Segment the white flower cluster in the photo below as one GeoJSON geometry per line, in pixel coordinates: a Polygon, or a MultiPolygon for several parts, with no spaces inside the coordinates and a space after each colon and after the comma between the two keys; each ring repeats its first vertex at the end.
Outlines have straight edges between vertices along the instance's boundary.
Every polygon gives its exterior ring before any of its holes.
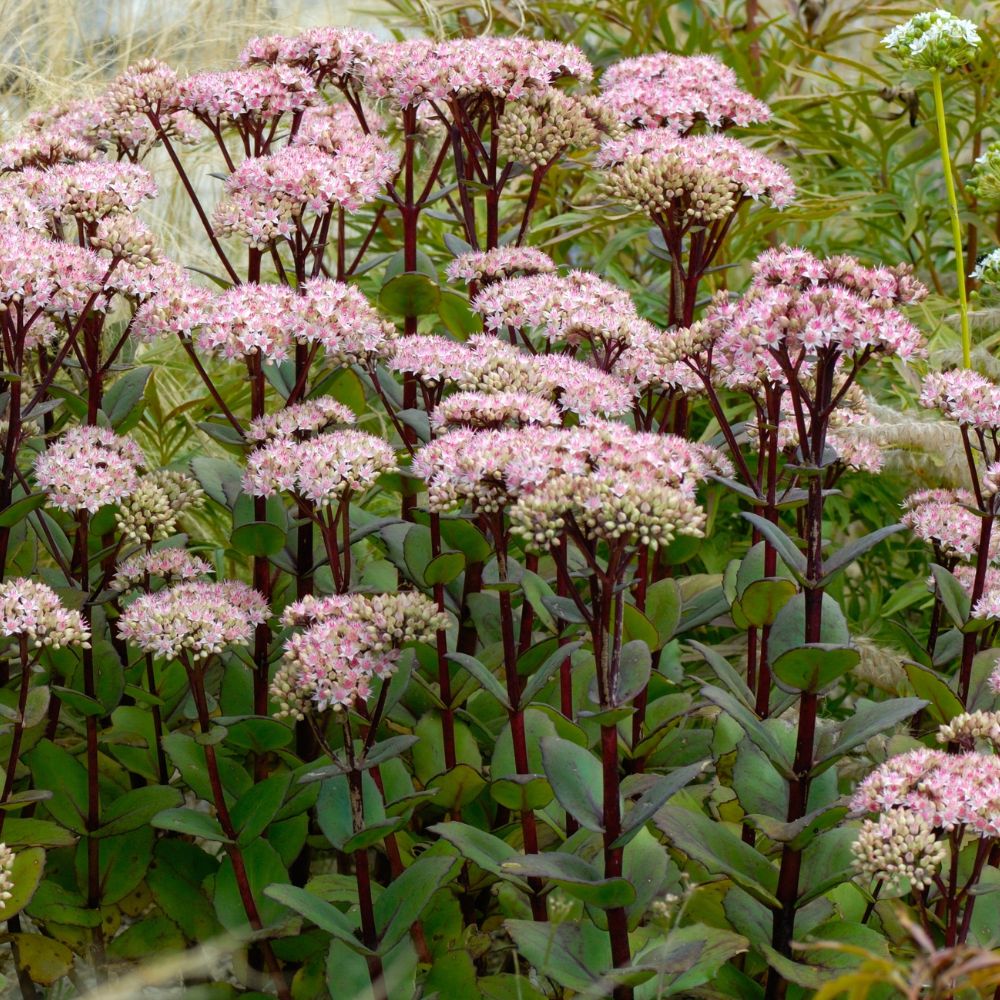
{"type": "Polygon", "coordinates": [[[883,38],[882,44],[908,66],[932,70],[956,69],[971,62],[981,42],[977,27],[973,22],[959,18],[941,8],[919,14],[895,28],[883,38]]]}

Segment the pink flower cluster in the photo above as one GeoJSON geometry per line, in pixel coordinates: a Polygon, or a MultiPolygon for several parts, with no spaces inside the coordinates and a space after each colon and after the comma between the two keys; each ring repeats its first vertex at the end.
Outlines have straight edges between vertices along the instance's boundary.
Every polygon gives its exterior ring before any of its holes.
{"type": "Polygon", "coordinates": [[[382,120],[372,111],[366,112],[366,122],[370,131],[364,131],[351,104],[344,103],[326,104],[305,110],[298,119],[298,126],[291,139],[291,144],[318,148],[330,154],[336,153],[343,147],[366,137],[381,144],[383,140],[378,135],[384,127],[382,120]]]}
{"type": "Polygon", "coordinates": [[[271,122],[288,113],[300,112],[314,104],[317,99],[315,87],[309,76],[299,69],[286,66],[266,66],[221,72],[204,72],[193,75],[180,82],[178,100],[181,109],[186,110],[211,127],[229,124],[240,124],[246,121],[271,122]]]}
{"type": "Polygon", "coordinates": [[[903,269],[865,267],[853,258],[841,257],[820,260],[805,251],[784,249],[766,252],[757,262],[753,282],[742,298],[734,302],[720,295],[704,319],[687,330],[665,332],[656,347],[662,360],[678,360],[714,345],[714,363],[719,375],[729,386],[751,386],[761,379],[781,382],[801,358],[806,364],[798,367],[800,377],[809,375],[808,361],[827,348],[842,356],[867,358],[872,353],[892,354],[906,361],[923,354],[923,334],[894,306],[918,301],[927,291],[903,269]]]}
{"type": "Polygon", "coordinates": [[[390,677],[399,659],[401,646],[408,643],[432,641],[437,631],[446,626],[447,620],[433,601],[418,593],[399,593],[372,596],[358,594],[344,597],[308,598],[287,608],[284,617],[285,624],[309,626],[303,631],[295,634],[286,642],[284,658],[274,678],[271,691],[279,706],[278,717],[304,718],[308,712],[349,709],[370,696],[375,682],[390,677]]]}
{"type": "Polygon", "coordinates": [[[0,583],[0,634],[7,636],[24,636],[31,647],[48,647],[56,649],[70,645],[89,647],[90,631],[79,611],[65,608],[56,592],[44,583],[24,578],[14,578],[0,583]]]}
{"type": "Polygon", "coordinates": [[[111,584],[112,589],[122,592],[143,586],[149,578],[157,578],[167,583],[174,583],[190,581],[211,574],[212,568],[206,561],[180,548],[169,547],[141,553],[119,562],[111,584]]]}
{"type": "Polygon", "coordinates": [[[769,121],[771,111],[766,104],[754,98],[740,87],[735,73],[718,59],[709,55],[686,56],[663,52],[623,60],[607,68],[601,79],[601,104],[612,112],[622,123],[648,128],[665,127],[685,133],[700,121],[715,129],[769,121]]]}
{"type": "Polygon", "coordinates": [[[330,397],[318,398],[295,404],[251,420],[246,436],[248,441],[260,443],[273,439],[303,436],[325,430],[334,424],[354,424],[356,415],[349,408],[330,397]]]}
{"type": "Polygon", "coordinates": [[[93,514],[105,505],[119,502],[133,492],[138,484],[137,467],[144,465],[144,455],[132,439],[115,435],[109,428],[79,426],[67,431],[36,459],[34,467],[37,485],[48,494],[50,503],[60,509],[70,511],[85,510],[93,514]]]}
{"type": "Polygon", "coordinates": [[[226,197],[218,204],[213,217],[213,226],[221,235],[236,235],[254,247],[264,249],[277,240],[291,237],[306,211],[323,217],[337,206],[352,212],[374,198],[396,170],[396,157],[379,137],[362,133],[359,129],[344,133],[334,152],[302,144],[288,145],[272,155],[244,160],[226,181],[226,197]]]}
{"type": "Polygon", "coordinates": [[[414,473],[426,480],[430,509],[444,511],[467,502],[478,512],[488,514],[509,508],[512,528],[533,549],[547,549],[570,520],[585,535],[610,541],[639,542],[653,546],[667,543],[675,533],[699,534],[704,517],[694,500],[694,488],[708,473],[729,470],[725,461],[717,452],[670,435],[638,433],[618,423],[598,422],[587,426],[567,429],[536,427],[481,431],[466,429],[454,430],[419,450],[412,463],[414,473]]]}
{"type": "Polygon", "coordinates": [[[460,426],[497,429],[505,425],[514,426],[539,425],[556,426],[561,423],[561,414],[556,406],[539,396],[523,392],[502,391],[496,392],[458,392],[445,398],[434,411],[431,417],[432,427],[460,426]]]}
{"type": "MultiPolygon", "coordinates": [[[[904,513],[901,520],[922,540],[935,546],[943,555],[969,561],[977,557],[982,519],[976,512],[977,506],[975,498],[968,490],[930,489],[916,492],[907,497],[903,503],[904,513]]],[[[1000,543],[998,539],[998,545],[993,546],[995,558],[1000,543]]]]}
{"type": "Polygon", "coordinates": [[[575,347],[585,342],[589,343],[595,363],[606,370],[611,369],[625,347],[634,341],[649,336],[650,324],[640,318],[629,295],[623,290],[592,273],[571,270],[566,276],[551,274],[537,274],[506,279],[487,286],[473,300],[472,309],[483,316],[486,329],[500,333],[506,326],[517,330],[534,329],[548,341],[575,347]]]}
{"type": "Polygon", "coordinates": [[[282,65],[295,67],[309,73],[317,87],[327,80],[340,84],[348,78],[355,78],[378,44],[377,39],[368,32],[354,29],[323,26],[309,29],[295,36],[252,37],[243,50],[239,59],[246,65],[282,65]]]}
{"type": "Polygon", "coordinates": [[[890,758],[863,781],[852,798],[852,809],[862,812],[884,813],[899,808],[909,810],[924,818],[931,827],[949,831],[957,827],[964,827],[982,837],[1000,836],[1000,759],[991,754],[975,753],[950,754],[942,750],[920,748],[890,758]]]}
{"type": "Polygon", "coordinates": [[[358,288],[327,278],[311,279],[297,292],[281,284],[246,284],[214,294],[191,284],[184,274],[165,282],[154,300],[143,303],[136,313],[132,331],[143,341],[167,335],[194,338],[199,348],[232,360],[251,357],[259,352],[266,362],[275,363],[286,359],[295,343],[315,344],[324,349],[327,361],[334,365],[365,363],[388,354],[396,334],[395,328],[380,317],[358,288]]]}
{"type": "Polygon", "coordinates": [[[338,503],[348,494],[362,492],[374,485],[379,476],[396,468],[395,455],[390,445],[381,438],[363,431],[349,429],[340,431],[333,431],[305,440],[278,438],[249,454],[242,487],[255,496],[269,496],[289,491],[321,507],[338,503]]]}
{"type": "Polygon", "coordinates": [[[745,199],[769,200],[774,207],[782,208],[791,202],[796,191],[790,176],[783,166],[734,139],[716,134],[681,136],[667,128],[634,131],[623,138],[605,142],[598,155],[598,164],[606,169],[605,186],[611,196],[655,217],[660,217],[676,225],[691,221],[713,222],[731,215],[745,199]]]}
{"type": "MultiPolygon", "coordinates": [[[[599,414],[618,415],[630,410],[636,389],[632,383],[565,354],[531,354],[490,335],[475,335],[464,345],[444,337],[427,336],[400,338],[389,366],[394,370],[414,375],[426,386],[433,388],[444,383],[453,383],[466,392],[521,393],[554,401],[562,411],[577,413],[584,422],[599,414]]],[[[534,418],[517,422],[540,422],[534,418]]],[[[529,404],[538,416],[536,404],[529,404]]]]}
{"type": "Polygon", "coordinates": [[[388,99],[400,107],[413,107],[428,102],[440,102],[489,95],[502,100],[516,100],[529,92],[543,90],[560,77],[572,76],[585,82],[592,77],[592,68],[580,50],[574,46],[522,37],[495,37],[479,36],[437,43],[422,39],[385,43],[375,48],[364,69],[364,85],[369,94],[378,99],[388,99]]]}
{"type": "Polygon", "coordinates": [[[267,604],[258,592],[237,581],[211,582],[189,581],[149,594],[140,595],[125,609],[119,620],[119,635],[146,652],[171,660],[186,656],[195,661],[206,659],[232,646],[247,646],[252,639],[255,627],[265,622],[270,614],[267,604]]]}
{"type": "Polygon", "coordinates": [[[525,275],[548,273],[555,271],[555,265],[551,258],[541,250],[531,247],[505,246],[485,251],[476,251],[462,254],[448,265],[446,273],[449,280],[456,281],[462,279],[469,283],[490,282],[514,276],[518,274],[525,275]]]}
{"type": "Polygon", "coordinates": [[[126,162],[113,163],[105,161],[93,160],[60,165],[44,171],[28,170],[22,174],[26,192],[43,211],[58,217],[71,216],[86,222],[94,222],[108,215],[134,211],[143,201],[156,197],[157,189],[150,173],[139,165],[126,162]]]}
{"type": "Polygon", "coordinates": [[[982,430],[994,430],[1000,427],[1000,386],[976,372],[968,369],[957,369],[945,372],[931,372],[924,381],[920,398],[921,405],[940,410],[946,417],[960,424],[982,430]]]}

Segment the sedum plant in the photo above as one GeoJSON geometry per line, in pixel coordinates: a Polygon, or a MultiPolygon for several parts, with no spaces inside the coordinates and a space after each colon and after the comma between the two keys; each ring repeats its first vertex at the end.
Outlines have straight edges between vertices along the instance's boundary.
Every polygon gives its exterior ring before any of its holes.
{"type": "MultiPolygon", "coordinates": [[[[821,93],[816,111],[796,111],[818,52],[840,65],[818,8],[792,25],[748,4],[741,41],[724,15],[658,10],[646,37],[622,41],[623,18],[553,1],[512,32],[460,12],[448,38],[322,27],[251,39],[229,67],[189,74],[146,58],[91,95],[29,116],[0,146],[0,333],[4,351],[0,468],[0,900],[13,996],[109,990],[152,954],[229,947],[231,964],[210,974],[220,995],[521,998],[786,997],[872,995],[885,984],[914,997],[995,985],[998,778],[998,387],[987,334],[972,352],[972,318],[997,278],[996,250],[976,262],[964,212],[995,205],[996,167],[980,28],[947,12],[924,12],[888,32],[881,47],[933,82],[936,148],[884,155],[883,174],[942,156],[945,194],[922,230],[874,244],[851,211],[813,201],[844,176],[809,124],[842,114],[857,95],[821,93]],[[942,75],[976,84],[976,166],[957,156],[942,75]],[[892,429],[906,419],[912,439],[956,442],[962,468],[903,465],[892,429]],[[171,255],[151,208],[169,187],[184,194],[197,230],[171,255]],[[948,359],[946,263],[955,273],[961,368],[948,359]],[[785,76],[760,58],[784,31],[801,62],[785,76]],[[180,377],[192,397],[171,407],[167,387],[180,377]]],[[[168,975],[185,995],[186,954],[168,975]]]]}

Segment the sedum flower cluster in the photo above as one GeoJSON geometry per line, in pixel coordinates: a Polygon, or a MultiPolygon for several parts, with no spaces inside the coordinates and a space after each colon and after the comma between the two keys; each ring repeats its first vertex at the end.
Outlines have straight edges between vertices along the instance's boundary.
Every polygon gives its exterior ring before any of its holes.
{"type": "Polygon", "coordinates": [[[497,128],[498,148],[502,157],[535,168],[547,167],[571,151],[594,148],[608,135],[614,136],[622,130],[610,112],[597,102],[555,89],[549,89],[537,94],[533,93],[508,106],[499,120],[497,128]]]}
{"type": "MultiPolygon", "coordinates": [[[[905,360],[920,356],[923,350],[923,336],[898,308],[921,301],[927,290],[903,267],[867,267],[847,255],[820,260],[804,250],[783,248],[763,253],[754,266],[754,277],[746,293],[735,302],[720,294],[704,319],[689,328],[664,332],[653,349],[660,361],[667,364],[705,353],[711,346],[718,377],[732,387],[750,387],[763,378],[779,382],[786,379],[789,359],[808,361],[822,350],[832,350],[842,357],[865,359],[873,354],[889,354],[905,360]]],[[[799,381],[809,377],[809,366],[797,368],[799,381]]]]}
{"type": "Polygon", "coordinates": [[[375,197],[396,170],[396,158],[380,137],[364,134],[357,126],[333,140],[323,135],[330,149],[298,143],[284,147],[274,154],[247,159],[226,179],[224,197],[215,210],[213,226],[220,235],[235,235],[254,248],[265,249],[278,240],[292,237],[306,212],[325,217],[335,206],[353,212],[375,197]]]}
{"type": "Polygon", "coordinates": [[[319,397],[266,414],[251,421],[246,434],[247,440],[254,443],[263,443],[271,440],[299,437],[326,430],[336,424],[353,424],[356,418],[354,413],[346,406],[330,397],[319,397]]]}
{"type": "MultiPolygon", "coordinates": [[[[519,422],[560,422],[551,418],[551,410],[539,407],[539,399],[553,401],[561,411],[575,413],[585,422],[599,415],[611,416],[628,413],[637,390],[635,383],[563,353],[535,354],[522,350],[488,334],[472,336],[464,345],[444,337],[412,337],[400,339],[388,366],[394,370],[413,375],[429,388],[452,385],[465,392],[521,394],[532,416],[519,422]]],[[[470,423],[434,413],[433,419],[446,423],[470,423]]],[[[455,403],[447,396],[441,406],[454,412],[455,403]]]]}
{"type": "Polygon", "coordinates": [[[538,331],[546,341],[572,348],[588,343],[595,363],[608,371],[629,344],[648,335],[651,325],[639,316],[631,297],[622,289],[589,272],[571,271],[567,275],[537,274],[510,278],[485,286],[473,300],[472,309],[483,316],[486,329],[498,333],[507,328],[538,331]]]}
{"type": "Polygon", "coordinates": [[[684,134],[701,122],[714,130],[769,121],[771,111],[765,103],[751,96],[740,87],[735,73],[718,59],[709,55],[685,56],[666,52],[623,59],[609,67],[602,76],[600,103],[619,121],[629,126],[647,128],[667,128],[684,134]]]}
{"type": "Polygon", "coordinates": [[[966,65],[972,61],[981,43],[981,38],[974,22],[959,18],[941,8],[921,13],[890,31],[882,40],[882,44],[907,66],[937,71],[956,69],[966,65]]]}
{"type": "Polygon", "coordinates": [[[768,200],[779,209],[789,204],[794,196],[794,184],[783,166],[732,138],[715,134],[682,136],[667,128],[635,131],[623,138],[605,142],[598,155],[598,164],[604,168],[604,186],[610,197],[632,206],[671,227],[695,223],[708,224],[729,218],[745,200],[768,200]]]}
{"type": "MultiPolygon", "coordinates": [[[[976,512],[976,501],[971,492],[964,490],[930,489],[913,493],[904,501],[902,522],[924,541],[932,545],[943,557],[971,561],[977,556],[980,537],[981,518],[976,512]]],[[[992,554],[994,558],[1000,553],[994,544],[992,554]]]]}
{"type": "Polygon", "coordinates": [[[145,586],[149,578],[157,578],[169,584],[191,581],[210,574],[213,569],[206,561],[180,548],[164,548],[141,553],[118,562],[115,575],[111,582],[111,589],[121,592],[145,586]]]}
{"type": "Polygon", "coordinates": [[[930,373],[925,379],[919,401],[923,406],[939,410],[944,416],[962,426],[981,431],[993,431],[1000,427],[1000,385],[970,369],[956,369],[951,371],[930,373]]]}
{"type": "Polygon", "coordinates": [[[448,265],[446,273],[449,280],[456,281],[462,279],[469,283],[487,283],[518,275],[549,273],[555,272],[555,264],[549,256],[539,249],[532,247],[504,246],[485,251],[475,251],[460,255],[448,265]]]}
{"type": "Polygon", "coordinates": [[[592,68],[580,50],[574,46],[523,37],[494,37],[480,36],[436,43],[422,39],[385,43],[375,47],[363,72],[363,84],[369,95],[378,100],[387,100],[401,108],[487,96],[507,101],[516,101],[527,95],[547,89],[553,81],[563,77],[574,77],[586,83],[592,76],[592,68]]]}
{"type": "Polygon", "coordinates": [[[104,506],[122,501],[136,490],[140,482],[138,469],[145,461],[140,448],[129,438],[117,436],[108,428],[81,426],[69,430],[35,460],[36,483],[49,495],[49,502],[59,509],[69,511],[85,510],[92,514],[104,506]]]}
{"type": "Polygon", "coordinates": [[[347,79],[359,77],[363,65],[378,42],[372,34],[357,29],[326,27],[314,27],[296,36],[272,36],[252,38],[243,49],[240,58],[245,65],[281,65],[295,67],[308,73],[318,88],[326,79],[342,85],[347,79]]]}
{"type": "Polygon", "coordinates": [[[147,544],[167,539],[176,531],[178,518],[185,510],[198,508],[204,501],[204,493],[190,476],[180,472],[164,469],[150,472],[141,476],[134,490],[120,502],[116,516],[116,526],[125,538],[138,543],[147,544]]]}
{"type": "Polygon", "coordinates": [[[948,831],[961,827],[980,837],[994,837],[1000,834],[1000,759],[990,754],[974,752],[950,753],[943,750],[920,748],[891,758],[881,765],[859,785],[852,799],[852,808],[860,812],[886,813],[895,809],[903,809],[921,816],[932,828],[948,831]]]}
{"type": "Polygon", "coordinates": [[[370,697],[375,681],[391,677],[399,660],[401,647],[408,643],[433,641],[436,631],[447,627],[447,618],[430,599],[418,593],[394,593],[374,596],[358,594],[343,597],[307,598],[288,607],[283,616],[285,625],[308,626],[290,637],[286,643],[284,656],[272,683],[271,694],[279,706],[278,717],[304,718],[308,713],[347,709],[370,697]]]}
{"type": "Polygon", "coordinates": [[[325,433],[305,440],[295,440],[283,437],[274,439],[249,454],[242,487],[254,496],[269,496],[288,491],[321,507],[339,504],[348,494],[363,492],[372,487],[381,475],[396,470],[396,459],[392,447],[381,438],[353,428],[325,433]]]}
{"type": "Polygon", "coordinates": [[[269,364],[287,360],[296,344],[316,345],[330,365],[365,364],[387,355],[396,336],[395,328],[382,318],[357,288],[325,277],[308,280],[299,292],[278,284],[245,284],[214,294],[193,286],[184,276],[178,276],[154,299],[143,303],[136,312],[132,331],[143,341],[171,335],[194,341],[200,351],[218,354],[230,361],[258,357],[269,364]]]}
{"type": "Polygon", "coordinates": [[[48,585],[30,579],[14,578],[0,583],[0,631],[4,636],[24,636],[32,646],[58,649],[67,646],[90,647],[90,630],[79,611],[64,607],[58,595],[48,585]]]}
{"type": "Polygon", "coordinates": [[[480,515],[507,509],[513,532],[535,551],[548,549],[566,528],[590,538],[656,547],[670,542],[676,534],[700,535],[705,517],[694,496],[695,488],[705,476],[724,467],[724,460],[714,451],[673,436],[637,433],[622,425],[600,421],[572,429],[533,427],[489,431],[455,430],[422,448],[413,459],[413,471],[427,482],[430,509],[444,512],[466,502],[480,515]]]}
{"type": "Polygon", "coordinates": [[[874,819],[865,819],[853,847],[855,871],[869,879],[880,879],[889,892],[899,891],[907,884],[914,890],[918,891],[930,884],[947,856],[945,844],[938,839],[933,829],[921,814],[897,808],[874,819]]]}
{"type": "Polygon", "coordinates": [[[238,581],[206,582],[194,580],[180,583],[153,593],[140,595],[124,610],[118,623],[120,636],[146,652],[170,660],[187,657],[196,662],[220,653],[228,647],[249,645],[256,627],[267,620],[269,613],[267,604],[258,592],[238,581]]]}

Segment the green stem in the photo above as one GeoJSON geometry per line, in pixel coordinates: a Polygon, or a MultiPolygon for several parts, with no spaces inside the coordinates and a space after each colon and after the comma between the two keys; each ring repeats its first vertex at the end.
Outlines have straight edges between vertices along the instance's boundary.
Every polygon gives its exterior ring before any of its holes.
{"type": "Polygon", "coordinates": [[[933,70],[932,79],[939,144],[948,200],[955,257],[955,265],[960,307],[963,367],[971,368],[971,336],[968,311],[963,241],[958,204],[948,143],[947,127],[940,70],[933,70]]]}

